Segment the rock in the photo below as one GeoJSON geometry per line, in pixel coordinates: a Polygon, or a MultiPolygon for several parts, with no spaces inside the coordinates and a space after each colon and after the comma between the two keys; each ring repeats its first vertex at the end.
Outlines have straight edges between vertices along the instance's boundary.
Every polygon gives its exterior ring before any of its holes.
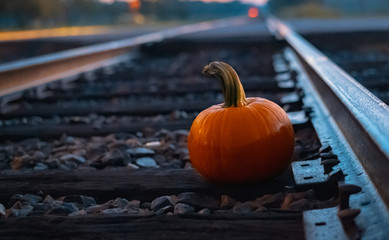
{"type": "Polygon", "coordinates": [[[147,148],[137,147],[139,148],[132,148],[127,150],[131,155],[137,158],[147,157],[151,157],[151,156],[155,155],[155,151],[147,148]]]}
{"type": "Polygon", "coordinates": [[[189,131],[184,129],[180,129],[182,130],[177,130],[173,132],[176,142],[177,140],[178,145],[184,145],[184,147],[187,143],[187,140],[189,135],[189,131]]]}
{"type": "Polygon", "coordinates": [[[123,214],[128,212],[128,210],[127,209],[117,208],[108,208],[110,209],[106,209],[102,210],[102,214],[123,214]]]}
{"type": "Polygon", "coordinates": [[[139,166],[136,165],[132,163],[128,163],[127,166],[128,169],[139,169],[139,166]]]}
{"type": "Polygon", "coordinates": [[[57,199],[59,201],[61,201],[65,203],[72,203],[76,205],[79,209],[84,208],[86,208],[90,206],[96,205],[96,202],[94,198],[82,195],[67,195],[69,196],[64,196],[57,199]]]}
{"type": "Polygon", "coordinates": [[[4,216],[5,214],[5,209],[4,205],[0,203],[0,216],[4,216]]]}
{"type": "Polygon", "coordinates": [[[11,214],[10,216],[20,217],[24,217],[28,215],[33,209],[33,207],[27,202],[23,202],[17,201],[10,209],[11,214]]]}
{"type": "Polygon", "coordinates": [[[151,204],[152,203],[146,202],[143,203],[139,206],[144,209],[151,209],[151,204]]]}
{"type": "Polygon", "coordinates": [[[177,203],[183,203],[188,204],[196,208],[197,209],[202,209],[207,208],[211,210],[215,210],[219,208],[220,204],[220,202],[212,197],[198,194],[199,193],[191,192],[187,192],[180,194],[177,198],[177,203]]]}
{"type": "Polygon", "coordinates": [[[37,163],[37,164],[33,169],[37,171],[40,171],[49,169],[49,166],[43,163],[39,163],[41,162],[37,163]]]}
{"type": "Polygon", "coordinates": [[[303,199],[292,202],[289,206],[289,209],[296,210],[301,210],[301,211],[313,209],[315,208],[315,202],[311,202],[313,201],[306,199],[303,199]]]}
{"type": "Polygon", "coordinates": [[[206,209],[203,209],[197,212],[198,214],[203,215],[210,215],[211,212],[210,211],[208,208],[204,208],[206,209]]]}
{"type": "Polygon", "coordinates": [[[229,209],[233,208],[236,203],[236,200],[227,195],[222,195],[221,197],[221,201],[220,208],[223,209],[229,209]]]}
{"type": "Polygon", "coordinates": [[[174,206],[172,205],[168,205],[170,206],[166,206],[157,210],[154,210],[154,211],[156,215],[160,215],[165,214],[169,212],[174,211],[174,206]]]}
{"type": "Polygon", "coordinates": [[[58,168],[60,164],[60,163],[59,159],[55,158],[50,158],[46,160],[46,164],[50,167],[48,168],[58,168]]]}
{"type": "Polygon", "coordinates": [[[281,209],[290,209],[290,204],[296,201],[303,199],[309,199],[311,200],[315,198],[315,193],[313,189],[311,189],[309,190],[304,192],[292,193],[288,193],[285,197],[285,198],[282,204],[281,205],[281,209]]]}
{"type": "Polygon", "coordinates": [[[234,212],[232,213],[243,214],[247,214],[252,212],[255,208],[254,206],[249,203],[245,202],[246,203],[237,202],[234,206],[232,210],[234,212]]]}
{"type": "Polygon", "coordinates": [[[11,163],[10,163],[12,171],[13,170],[17,170],[23,168],[24,166],[22,157],[14,157],[11,163]]]}
{"type": "Polygon", "coordinates": [[[54,200],[50,195],[46,195],[43,201],[43,203],[47,203],[51,204],[54,200]]]}
{"type": "Polygon", "coordinates": [[[129,201],[125,207],[126,208],[132,207],[136,207],[139,208],[140,206],[140,201],[138,200],[133,200],[129,201]]]}
{"type": "Polygon", "coordinates": [[[33,205],[33,211],[41,211],[46,212],[50,204],[48,203],[37,203],[33,205]]]}
{"type": "Polygon", "coordinates": [[[23,194],[25,195],[19,194],[14,194],[11,198],[9,204],[8,202],[8,206],[11,206],[15,204],[15,202],[20,201],[22,203],[24,203],[25,202],[30,204],[33,205],[37,203],[42,201],[42,197],[36,195],[28,194],[23,194]]]}
{"type": "Polygon", "coordinates": [[[99,213],[105,209],[106,209],[109,207],[103,204],[101,205],[97,205],[91,206],[85,209],[85,211],[89,214],[94,214],[99,213]]]}
{"type": "Polygon", "coordinates": [[[174,204],[171,199],[170,196],[162,196],[155,199],[151,202],[151,209],[155,212],[162,208],[166,207],[167,206],[174,205],[174,204]]]}
{"type": "Polygon", "coordinates": [[[177,159],[173,159],[165,163],[163,163],[162,162],[161,167],[164,168],[179,169],[182,168],[182,161],[181,161],[177,159]]]}
{"type": "Polygon", "coordinates": [[[175,205],[174,210],[174,214],[179,214],[177,215],[184,214],[189,214],[194,213],[195,208],[187,204],[181,203],[179,203],[175,205]]]}
{"type": "Polygon", "coordinates": [[[160,154],[158,154],[153,157],[153,158],[156,162],[156,163],[160,165],[166,163],[166,159],[164,155],[160,154]]]}
{"type": "Polygon", "coordinates": [[[129,203],[127,199],[123,198],[116,198],[113,202],[112,204],[114,207],[123,208],[129,203]]]}
{"type": "Polygon", "coordinates": [[[86,156],[88,160],[94,161],[96,160],[105,153],[109,151],[108,147],[104,144],[98,143],[91,142],[93,143],[89,143],[87,147],[86,156]]]}
{"type": "Polygon", "coordinates": [[[87,215],[87,212],[83,209],[78,211],[68,214],[70,215],[68,215],[69,217],[76,216],[80,216],[87,215]]]}
{"type": "Polygon", "coordinates": [[[191,163],[190,162],[186,162],[184,168],[185,169],[193,169],[193,167],[191,163]]]}
{"type": "Polygon", "coordinates": [[[145,147],[149,149],[155,150],[159,149],[162,145],[163,144],[159,141],[151,141],[153,142],[149,142],[145,144],[145,147]]]}
{"type": "Polygon", "coordinates": [[[57,215],[66,216],[71,213],[79,210],[74,203],[69,203],[55,200],[49,205],[49,209],[46,213],[46,215],[57,215]]]}
{"type": "Polygon", "coordinates": [[[281,205],[284,200],[284,196],[282,193],[278,193],[276,194],[267,194],[263,196],[252,201],[246,202],[257,208],[261,207],[272,208],[280,208],[281,205]]]}
{"type": "Polygon", "coordinates": [[[137,148],[142,146],[142,143],[136,138],[130,138],[132,139],[127,139],[126,141],[126,145],[132,149],[137,148]]]}
{"type": "Polygon", "coordinates": [[[123,153],[119,150],[118,149],[114,149],[109,152],[105,153],[101,159],[102,163],[106,164],[104,165],[122,166],[124,165],[124,157],[123,153]]]}
{"type": "Polygon", "coordinates": [[[72,154],[67,154],[65,155],[61,157],[60,156],[60,160],[66,162],[66,161],[70,161],[75,163],[78,164],[82,164],[86,162],[84,161],[86,161],[84,157],[79,156],[72,154]]]}
{"type": "Polygon", "coordinates": [[[156,163],[153,158],[147,157],[142,157],[144,158],[139,158],[136,160],[136,164],[141,167],[148,168],[157,168],[159,167],[156,163]]]}

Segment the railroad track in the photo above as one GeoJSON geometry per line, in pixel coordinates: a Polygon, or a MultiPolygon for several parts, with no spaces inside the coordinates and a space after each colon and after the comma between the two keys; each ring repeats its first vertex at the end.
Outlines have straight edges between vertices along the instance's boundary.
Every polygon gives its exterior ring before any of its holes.
{"type": "MultiPolygon", "coordinates": [[[[388,108],[289,28],[277,19],[268,18],[269,28],[279,40],[239,39],[232,41],[193,41],[173,38],[186,33],[226,26],[232,21],[212,22],[174,29],[118,42],[108,43],[2,66],[0,74],[2,98],[0,136],[0,165],[1,171],[0,200],[0,232],[4,239],[60,238],[75,239],[169,238],[290,239],[385,239],[389,236],[388,199],[388,147],[385,141],[389,137],[387,124],[388,108]],[[240,185],[215,184],[206,181],[192,169],[186,145],[189,128],[196,115],[205,108],[222,101],[222,96],[215,82],[200,76],[201,68],[213,60],[225,61],[236,67],[248,96],[260,96],[270,99],[284,108],[292,121],[296,137],[296,145],[292,166],[278,177],[269,181],[240,185]],[[18,79],[12,85],[4,79],[18,79]],[[365,119],[370,114],[376,117],[365,119]]],[[[245,19],[236,19],[231,23],[237,25],[245,23],[245,19]]]]}

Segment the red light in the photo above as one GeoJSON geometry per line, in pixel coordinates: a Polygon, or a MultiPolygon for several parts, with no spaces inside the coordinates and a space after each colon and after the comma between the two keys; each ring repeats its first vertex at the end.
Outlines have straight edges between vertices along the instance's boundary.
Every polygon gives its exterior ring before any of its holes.
{"type": "Polygon", "coordinates": [[[257,18],[259,14],[259,12],[257,8],[253,7],[249,9],[248,12],[248,16],[251,18],[257,18]]]}

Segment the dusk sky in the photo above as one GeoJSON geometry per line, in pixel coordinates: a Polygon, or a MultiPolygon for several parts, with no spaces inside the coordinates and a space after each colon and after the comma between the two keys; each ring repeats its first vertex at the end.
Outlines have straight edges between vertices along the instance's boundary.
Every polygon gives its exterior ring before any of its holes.
{"type": "MultiPolygon", "coordinates": [[[[269,1],[267,0],[238,0],[245,3],[248,3],[256,5],[262,5],[267,2],[269,1]]],[[[200,1],[207,2],[230,2],[235,0],[202,0],[200,1]]],[[[115,0],[101,0],[99,1],[106,2],[112,2],[115,0]]],[[[129,1],[129,2],[133,0],[120,0],[123,1],[129,1]]]]}

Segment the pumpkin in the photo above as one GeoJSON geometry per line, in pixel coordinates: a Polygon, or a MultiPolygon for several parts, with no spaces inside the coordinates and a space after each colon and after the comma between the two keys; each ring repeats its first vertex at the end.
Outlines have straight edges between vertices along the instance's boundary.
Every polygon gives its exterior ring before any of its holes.
{"type": "Polygon", "coordinates": [[[283,172],[291,162],[294,149],[294,133],[292,124],[284,110],[273,102],[260,97],[246,98],[243,87],[235,70],[229,64],[215,61],[204,67],[203,73],[216,78],[222,86],[224,98],[224,103],[211,106],[199,114],[192,124],[188,138],[188,148],[191,161],[193,166],[201,175],[210,180],[220,182],[238,183],[269,179],[283,172]]]}

